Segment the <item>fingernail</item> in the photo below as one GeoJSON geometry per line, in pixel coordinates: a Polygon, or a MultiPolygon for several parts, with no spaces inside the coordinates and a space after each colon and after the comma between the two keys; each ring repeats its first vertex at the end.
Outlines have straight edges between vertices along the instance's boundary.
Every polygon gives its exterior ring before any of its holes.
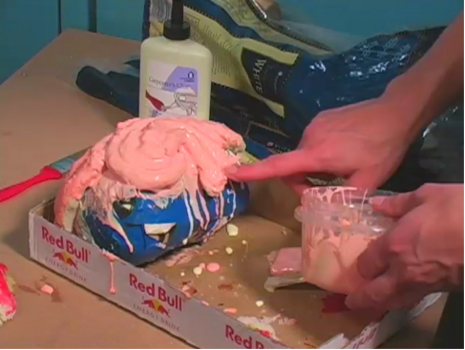
{"type": "Polygon", "coordinates": [[[384,202],[386,198],[387,197],[381,196],[377,197],[374,197],[370,199],[370,204],[376,206],[381,206],[384,202]]]}

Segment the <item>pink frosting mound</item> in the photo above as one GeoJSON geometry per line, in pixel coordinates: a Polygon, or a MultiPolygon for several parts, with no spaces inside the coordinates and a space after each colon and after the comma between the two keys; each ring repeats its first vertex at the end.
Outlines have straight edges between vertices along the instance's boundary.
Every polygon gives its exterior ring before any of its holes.
{"type": "Polygon", "coordinates": [[[245,150],[243,138],[222,124],[210,121],[199,120],[194,118],[161,116],[149,119],[136,118],[118,124],[115,132],[107,136],[93,146],[73,166],[55,201],[55,222],[66,230],[72,231],[74,218],[81,199],[88,188],[93,190],[103,208],[102,216],[110,224],[117,225],[111,217],[111,206],[114,201],[145,195],[142,191],[148,191],[159,199],[176,197],[187,191],[195,198],[195,193],[200,188],[212,196],[218,196],[223,190],[228,180],[223,169],[238,163],[239,159],[233,152],[245,150]]]}

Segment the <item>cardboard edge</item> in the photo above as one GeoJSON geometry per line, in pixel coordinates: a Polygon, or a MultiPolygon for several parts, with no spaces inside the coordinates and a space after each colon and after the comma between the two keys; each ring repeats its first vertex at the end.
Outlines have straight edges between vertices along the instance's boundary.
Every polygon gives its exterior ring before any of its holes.
{"type": "Polygon", "coordinates": [[[34,217],[46,207],[52,203],[54,199],[50,199],[43,202],[35,206],[31,209],[30,210],[28,214],[28,219],[29,241],[29,249],[30,257],[35,260],[37,260],[38,255],[36,242],[34,233],[33,235],[34,230],[34,226],[35,222],[34,217]]]}
{"type": "MultiPolygon", "coordinates": [[[[61,270],[50,263],[51,254],[44,247],[42,235],[43,227],[59,238],[63,237],[67,242],[72,242],[75,246],[84,247],[92,254],[104,256],[104,251],[93,245],[88,243],[56,226],[40,214],[53,201],[47,201],[33,208],[29,213],[29,232],[30,254],[32,259],[56,273],[102,297],[156,326],[179,338],[195,346],[209,348],[213,345],[220,348],[241,348],[226,338],[223,332],[219,332],[216,339],[211,333],[207,338],[208,330],[201,330],[195,322],[197,315],[185,313],[185,317],[190,318],[194,326],[192,332],[175,332],[164,324],[143,316],[132,307],[128,306],[117,293],[110,297],[101,292],[102,288],[89,282],[85,283],[80,279],[61,270]]],[[[205,305],[198,299],[192,298],[185,301],[195,305],[194,309],[201,310],[205,318],[203,323],[209,324],[214,327],[222,323],[226,326],[234,326],[234,334],[238,335],[240,339],[253,342],[256,348],[265,348],[284,349],[289,348],[278,341],[268,338],[256,331],[249,328],[244,324],[236,319],[218,310],[205,305]]],[[[114,268],[122,267],[131,271],[141,279],[150,280],[152,284],[176,291],[177,295],[185,293],[173,287],[166,281],[155,275],[149,273],[122,260],[116,260],[114,268]]],[[[100,267],[92,265],[85,269],[83,274],[87,274],[87,281],[98,280],[102,274],[108,274],[108,270],[104,271],[100,267]]]]}
{"type": "MultiPolygon", "coordinates": [[[[46,251],[40,243],[41,230],[37,228],[45,225],[66,239],[84,247],[97,255],[104,256],[104,251],[93,245],[59,228],[42,216],[45,209],[53,204],[53,198],[40,204],[30,210],[29,215],[29,246],[31,258],[60,275],[97,294],[152,324],[153,325],[181,338],[190,344],[201,347],[209,348],[213,346],[231,348],[231,344],[237,348],[237,344],[232,344],[224,336],[222,340],[219,333],[217,339],[203,336],[196,337],[195,333],[198,329],[192,334],[174,332],[162,324],[153,321],[141,315],[133,308],[125,304],[117,294],[110,297],[101,293],[97,287],[76,279],[53,266],[46,259],[46,251]]],[[[364,328],[360,334],[352,339],[348,339],[344,334],[339,334],[328,340],[318,347],[323,349],[352,348],[374,348],[383,343],[407,323],[418,316],[437,301],[441,294],[437,293],[428,296],[413,309],[406,311],[390,312],[379,322],[371,324],[364,328]]],[[[215,325],[220,321],[226,324],[232,324],[243,339],[254,339],[259,347],[281,349],[289,348],[284,344],[266,337],[252,330],[236,319],[225,314],[221,311],[203,304],[200,300],[193,298],[188,300],[197,306],[193,309],[198,309],[207,314],[210,322],[215,325]]],[[[146,280],[151,280],[153,284],[163,285],[178,293],[182,293],[179,289],[172,286],[166,281],[155,275],[149,273],[122,260],[114,261],[116,267],[121,266],[146,280]]],[[[97,281],[101,275],[108,272],[90,265],[86,273],[93,275],[97,281]]],[[[197,315],[185,315],[195,320],[197,315]]]]}

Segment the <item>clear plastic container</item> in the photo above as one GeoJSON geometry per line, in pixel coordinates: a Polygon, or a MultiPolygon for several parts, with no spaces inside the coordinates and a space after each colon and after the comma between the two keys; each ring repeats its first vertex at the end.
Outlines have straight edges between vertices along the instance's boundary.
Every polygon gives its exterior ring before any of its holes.
{"type": "Polygon", "coordinates": [[[393,220],[373,211],[370,203],[370,199],[377,196],[389,196],[395,193],[383,191],[372,191],[364,189],[337,186],[339,187],[317,187],[307,190],[302,197],[302,205],[296,211],[296,218],[302,222],[302,271],[303,277],[306,281],[326,290],[337,293],[348,294],[364,282],[357,271],[356,262],[358,256],[365,250],[369,243],[387,231],[393,225],[393,220]]]}

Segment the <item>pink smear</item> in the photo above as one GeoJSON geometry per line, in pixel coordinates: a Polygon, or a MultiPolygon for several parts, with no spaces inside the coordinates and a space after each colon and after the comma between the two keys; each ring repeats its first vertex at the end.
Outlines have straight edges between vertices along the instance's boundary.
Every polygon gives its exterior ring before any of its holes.
{"type": "Polygon", "coordinates": [[[213,272],[217,272],[219,271],[221,267],[219,266],[221,265],[215,262],[210,262],[212,263],[208,263],[206,267],[207,271],[211,272],[215,273],[213,272]]]}
{"type": "Polygon", "coordinates": [[[12,287],[13,281],[9,275],[7,266],[0,263],[0,324],[10,319],[14,316],[16,312],[17,306],[16,300],[13,294],[12,287]]]}
{"type": "Polygon", "coordinates": [[[185,282],[181,283],[183,284],[181,288],[182,292],[186,295],[187,298],[191,298],[193,295],[197,293],[197,289],[190,283],[192,282],[185,282]]]}
{"type": "Polygon", "coordinates": [[[176,253],[175,253],[168,257],[165,261],[165,265],[168,267],[172,267],[178,265],[186,264],[190,262],[193,258],[195,255],[199,254],[199,251],[195,248],[188,248],[176,253]]]}
{"type": "Polygon", "coordinates": [[[342,294],[329,294],[323,298],[322,301],[323,304],[322,313],[339,313],[349,311],[349,310],[345,303],[346,297],[346,295],[342,294]]]}
{"type": "Polygon", "coordinates": [[[271,275],[276,276],[280,276],[298,273],[301,271],[301,265],[302,253],[301,248],[283,248],[278,251],[270,269],[271,275]]]}
{"type": "Polygon", "coordinates": [[[228,314],[235,314],[237,313],[237,309],[235,308],[228,308],[224,309],[224,312],[228,314]]]}

